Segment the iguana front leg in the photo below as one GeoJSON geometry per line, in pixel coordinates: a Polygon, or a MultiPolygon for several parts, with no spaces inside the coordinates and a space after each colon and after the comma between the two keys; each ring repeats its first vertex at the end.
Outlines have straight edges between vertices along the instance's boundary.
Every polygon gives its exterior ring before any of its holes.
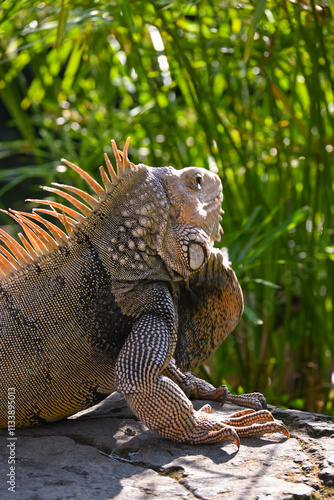
{"type": "Polygon", "coordinates": [[[233,439],[239,447],[239,439],[237,433],[233,428],[222,423],[214,417],[208,414],[206,407],[199,411],[195,411],[192,404],[177,384],[170,379],[160,374],[168,362],[174,347],[170,330],[166,321],[158,315],[150,313],[142,316],[135,326],[125,343],[117,360],[116,367],[116,389],[123,394],[132,411],[152,430],[164,437],[175,441],[187,443],[210,443],[233,439]]]}
{"type": "Polygon", "coordinates": [[[233,440],[239,448],[239,436],[271,432],[284,431],[282,427],[275,423],[251,425],[255,422],[264,422],[272,418],[270,412],[265,412],[255,418],[253,414],[239,413],[225,420],[209,414],[211,410],[208,404],[200,410],[195,412],[192,404],[178,385],[171,379],[161,374],[167,365],[174,347],[173,337],[168,320],[159,315],[150,313],[144,315],[137,322],[122,349],[116,364],[116,387],[124,396],[131,409],[149,428],[164,437],[179,442],[194,444],[220,442],[226,440],[233,440]]]}
{"type": "Polygon", "coordinates": [[[176,365],[175,361],[173,358],[165,369],[165,374],[178,384],[185,393],[189,399],[195,399],[217,401],[223,405],[226,402],[230,402],[242,406],[256,410],[266,409],[267,405],[265,397],[260,392],[247,393],[249,394],[234,395],[229,391],[226,385],[222,385],[216,388],[208,382],[198,378],[190,372],[183,373],[176,365]]]}

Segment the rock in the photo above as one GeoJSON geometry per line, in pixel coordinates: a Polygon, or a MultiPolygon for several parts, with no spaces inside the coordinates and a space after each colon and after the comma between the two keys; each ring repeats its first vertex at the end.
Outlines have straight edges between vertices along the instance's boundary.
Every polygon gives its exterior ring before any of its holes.
{"type": "MultiPolygon", "coordinates": [[[[147,429],[132,413],[121,396],[115,393],[101,403],[66,420],[30,429],[16,429],[14,437],[9,436],[6,429],[0,430],[0,498],[5,499],[27,500],[90,499],[104,500],[111,499],[133,500],[146,498],[251,500],[274,499],[281,500],[334,498],[334,418],[305,412],[277,409],[273,411],[275,418],[281,419],[289,428],[292,438],[286,439],[282,434],[275,434],[241,439],[241,446],[238,452],[232,441],[214,445],[184,445],[165,440],[147,429]],[[15,497],[9,489],[11,479],[15,485],[15,497]],[[15,457],[15,463],[7,463],[15,457]]],[[[230,414],[239,408],[228,404],[222,407],[217,403],[210,402],[214,412],[230,414]]],[[[193,403],[197,409],[206,403],[202,401],[193,403]]]]}
{"type": "Polygon", "coordinates": [[[334,486],[334,468],[332,467],[328,467],[324,469],[319,473],[319,478],[322,480],[325,485],[330,486],[334,486]]]}

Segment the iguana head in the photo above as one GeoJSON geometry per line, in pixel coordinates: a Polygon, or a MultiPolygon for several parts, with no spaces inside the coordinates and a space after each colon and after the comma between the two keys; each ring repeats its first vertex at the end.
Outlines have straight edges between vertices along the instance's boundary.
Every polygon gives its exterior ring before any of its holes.
{"type": "Polygon", "coordinates": [[[101,258],[105,257],[116,273],[127,280],[138,279],[138,273],[147,276],[150,265],[152,272],[158,268],[153,261],[158,254],[167,266],[186,278],[202,267],[209,257],[215,240],[219,239],[220,227],[219,223],[222,198],[222,186],[218,176],[202,168],[189,167],[182,170],[176,170],[172,167],[152,168],[141,164],[136,165],[129,161],[127,153],[129,144],[129,137],[122,152],[117,149],[116,142],[112,142],[117,168],[117,174],[108,157],[105,157],[108,173],[100,166],[103,187],[77,165],[65,160],[66,165],[75,170],[90,186],[94,192],[94,196],[76,187],[54,183],[55,187],[43,187],[54,195],[60,195],[72,204],[76,210],[54,200],[28,200],[47,205],[49,209],[39,208],[30,213],[11,210],[5,212],[23,227],[25,235],[19,233],[23,246],[0,228],[0,279],[36,262],[40,258],[57,251],[64,244],[70,245],[87,232],[91,241],[100,249],[101,258]],[[56,217],[64,224],[66,233],[39,214],[56,217]]]}
{"type": "Polygon", "coordinates": [[[169,202],[169,216],[166,230],[158,251],[167,265],[185,277],[198,270],[205,263],[209,256],[215,240],[219,240],[221,228],[219,222],[221,218],[222,186],[220,179],[217,175],[202,168],[190,167],[178,170],[168,166],[157,170],[157,174],[164,185],[169,202]]]}

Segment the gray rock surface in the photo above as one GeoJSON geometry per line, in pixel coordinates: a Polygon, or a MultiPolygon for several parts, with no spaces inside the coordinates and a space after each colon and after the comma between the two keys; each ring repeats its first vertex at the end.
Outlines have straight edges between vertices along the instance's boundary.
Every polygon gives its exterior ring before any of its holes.
{"type": "MultiPolygon", "coordinates": [[[[29,429],[17,429],[15,433],[16,440],[9,436],[7,430],[0,430],[0,499],[24,500],[93,499],[99,500],[116,499],[211,499],[237,500],[288,499],[334,499],[334,418],[291,410],[274,410],[275,417],[287,425],[291,434],[290,440],[279,434],[243,438],[238,452],[232,441],[214,445],[182,445],[165,440],[147,429],[131,412],[121,396],[114,393],[102,403],[67,420],[29,429]],[[9,457],[13,458],[13,450],[15,454],[15,493],[9,491],[10,470],[9,457]]],[[[227,404],[222,408],[219,404],[212,403],[213,411],[228,414],[238,410],[235,406],[227,404]]],[[[197,409],[206,402],[194,402],[197,409]]]]}

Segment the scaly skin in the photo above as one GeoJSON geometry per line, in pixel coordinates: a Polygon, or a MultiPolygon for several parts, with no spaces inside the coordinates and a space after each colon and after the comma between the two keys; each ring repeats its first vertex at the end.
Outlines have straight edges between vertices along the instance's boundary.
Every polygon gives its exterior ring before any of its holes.
{"type": "Polygon", "coordinates": [[[66,160],[67,165],[77,171],[90,185],[99,199],[70,186],[45,189],[63,197],[75,206],[76,211],[56,202],[39,202],[50,205],[51,210],[39,209],[39,213],[8,212],[24,229],[26,236],[21,238],[25,249],[0,230],[0,329],[1,335],[0,382],[0,426],[7,427],[7,397],[9,388],[16,388],[16,427],[23,427],[64,418],[99,401],[116,389],[123,394],[131,408],[147,426],[166,438],[189,443],[209,443],[232,439],[239,447],[239,436],[277,432],[287,433],[285,428],[274,422],[267,410],[240,412],[226,419],[212,416],[208,405],[196,412],[187,396],[234,402],[259,409],[265,406],[265,398],[257,393],[233,397],[223,385],[217,389],[183,371],[191,369],[206,360],[235,327],[243,310],[242,293],[236,277],[220,251],[213,248],[214,241],[219,239],[222,189],[218,176],[205,170],[192,167],[177,171],[169,166],[157,169],[130,163],[127,156],[128,140],[122,154],[113,143],[118,173],[106,158],[109,175],[101,169],[104,188],[79,168],[66,160]],[[38,215],[43,210],[62,221],[69,236],[38,215]]]}
{"type": "Polygon", "coordinates": [[[263,395],[257,392],[239,395],[234,395],[230,393],[226,385],[222,385],[216,388],[207,382],[194,376],[191,372],[184,373],[179,370],[176,365],[174,359],[172,359],[164,373],[177,383],[189,398],[196,399],[202,399],[215,401],[219,401],[222,405],[226,402],[230,402],[239,405],[259,410],[267,408],[267,404],[263,395]]]}

